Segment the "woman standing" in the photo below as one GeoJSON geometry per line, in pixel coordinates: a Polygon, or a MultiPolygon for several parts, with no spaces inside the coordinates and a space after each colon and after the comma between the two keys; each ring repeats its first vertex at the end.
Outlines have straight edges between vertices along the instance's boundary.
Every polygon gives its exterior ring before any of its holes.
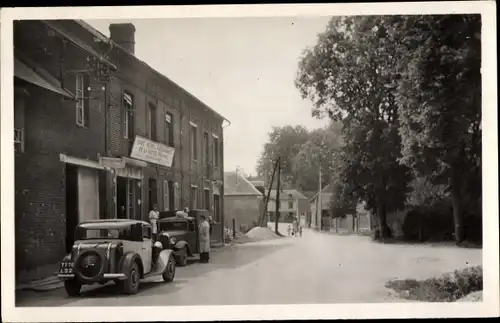
{"type": "Polygon", "coordinates": [[[199,228],[200,254],[200,262],[203,263],[208,263],[209,261],[210,243],[210,226],[207,220],[205,215],[200,215],[200,220],[199,228]]]}

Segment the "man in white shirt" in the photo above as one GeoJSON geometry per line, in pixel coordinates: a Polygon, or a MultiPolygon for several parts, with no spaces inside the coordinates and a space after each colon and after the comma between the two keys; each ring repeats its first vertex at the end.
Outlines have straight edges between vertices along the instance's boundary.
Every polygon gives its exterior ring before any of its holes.
{"type": "Polygon", "coordinates": [[[159,213],[158,208],[156,204],[155,205],[154,203],[153,208],[149,213],[149,218],[152,228],[152,232],[153,238],[156,242],[158,231],[158,225],[159,213]]]}
{"type": "Polygon", "coordinates": [[[201,215],[200,218],[200,222],[198,230],[199,230],[200,255],[200,262],[203,263],[208,263],[209,261],[210,243],[210,226],[207,220],[205,215],[201,215]]]}

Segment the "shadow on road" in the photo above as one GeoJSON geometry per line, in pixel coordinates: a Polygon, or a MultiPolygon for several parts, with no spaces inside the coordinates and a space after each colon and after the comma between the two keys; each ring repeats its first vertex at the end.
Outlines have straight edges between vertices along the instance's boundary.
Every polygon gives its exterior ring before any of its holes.
{"type": "MultiPolygon", "coordinates": [[[[289,246],[285,245],[276,245],[268,244],[264,245],[252,244],[247,244],[243,245],[229,246],[224,248],[211,250],[211,262],[207,264],[199,263],[197,258],[190,258],[186,267],[177,267],[175,281],[168,283],[164,282],[160,276],[156,276],[145,279],[141,283],[138,294],[134,295],[127,295],[121,294],[117,285],[111,282],[103,286],[95,285],[84,287],[80,296],[76,297],[68,297],[63,288],[57,290],[46,292],[20,292],[16,293],[16,306],[58,306],[70,304],[82,299],[96,298],[94,299],[105,298],[139,297],[144,294],[149,296],[157,294],[166,295],[174,293],[190,282],[190,280],[221,269],[234,269],[248,264],[289,246]]],[[[92,306],[99,306],[98,303],[92,306]]]]}

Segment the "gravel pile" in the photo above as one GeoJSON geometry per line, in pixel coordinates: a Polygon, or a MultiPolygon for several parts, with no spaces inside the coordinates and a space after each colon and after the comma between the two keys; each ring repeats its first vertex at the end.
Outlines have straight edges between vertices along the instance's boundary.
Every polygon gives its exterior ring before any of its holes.
{"type": "Polygon", "coordinates": [[[272,239],[280,237],[274,232],[274,231],[268,228],[256,227],[247,232],[246,235],[247,237],[251,238],[256,241],[272,239]]]}

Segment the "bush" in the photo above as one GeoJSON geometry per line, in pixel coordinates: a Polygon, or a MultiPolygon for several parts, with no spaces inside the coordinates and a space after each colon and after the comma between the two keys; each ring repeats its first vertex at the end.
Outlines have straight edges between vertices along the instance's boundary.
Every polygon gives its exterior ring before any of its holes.
{"type": "Polygon", "coordinates": [[[412,279],[391,281],[386,284],[386,287],[397,291],[402,297],[407,299],[434,302],[452,302],[462,298],[467,295],[474,292],[483,290],[483,274],[481,265],[475,267],[471,267],[446,274],[438,278],[431,278],[423,281],[419,281],[412,279]]]}
{"type": "Polygon", "coordinates": [[[453,239],[454,228],[453,209],[449,203],[444,202],[429,206],[418,206],[409,211],[406,216],[402,227],[404,240],[409,241],[448,241],[453,239]]]}
{"type": "Polygon", "coordinates": [[[465,239],[471,242],[482,244],[482,216],[480,215],[471,215],[469,214],[464,217],[464,219],[465,239]]]}

